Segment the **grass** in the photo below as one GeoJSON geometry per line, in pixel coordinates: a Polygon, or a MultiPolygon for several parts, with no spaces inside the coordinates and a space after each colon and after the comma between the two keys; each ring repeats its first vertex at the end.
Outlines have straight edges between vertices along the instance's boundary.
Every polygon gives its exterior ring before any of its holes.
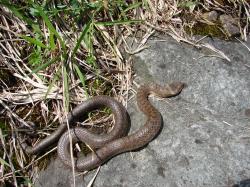
{"type": "Polygon", "coordinates": [[[201,47],[193,38],[193,34],[200,34],[206,36],[213,36],[214,27],[219,30],[215,36],[227,39],[233,39],[224,32],[221,23],[217,21],[212,23],[213,27],[211,32],[211,23],[204,19],[203,14],[214,10],[221,14],[230,14],[237,20],[241,39],[245,40],[249,31],[249,1],[243,0],[219,0],[215,1],[189,0],[178,1],[174,0],[164,1],[151,1],[147,0],[139,1],[111,1],[107,0],[91,1],[65,0],[58,3],[54,1],[46,1],[0,0],[0,47],[1,51],[0,58],[0,78],[1,84],[0,91],[0,113],[4,116],[5,126],[1,124],[1,157],[0,180],[17,185],[32,186],[38,163],[50,156],[49,152],[39,156],[26,156],[18,144],[27,137],[24,133],[20,133],[20,129],[33,130],[28,121],[36,122],[37,127],[37,137],[29,138],[33,144],[56,129],[54,125],[60,123],[74,106],[89,97],[103,94],[115,97],[125,105],[128,99],[133,93],[131,88],[132,82],[132,63],[128,57],[125,58],[124,51],[130,54],[134,54],[144,49],[144,45],[149,37],[156,31],[168,34],[178,41],[182,41],[197,46],[201,47]],[[138,44],[136,48],[131,48],[127,43],[128,37],[138,44]]]}

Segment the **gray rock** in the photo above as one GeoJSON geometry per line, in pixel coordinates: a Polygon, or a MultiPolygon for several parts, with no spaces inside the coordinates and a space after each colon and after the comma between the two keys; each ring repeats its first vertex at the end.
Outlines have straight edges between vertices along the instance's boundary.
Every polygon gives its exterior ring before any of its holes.
{"type": "Polygon", "coordinates": [[[211,12],[207,12],[202,14],[202,18],[205,18],[203,19],[207,20],[211,22],[216,22],[218,18],[218,13],[215,11],[209,11],[211,12]]]}
{"type": "MultiPolygon", "coordinates": [[[[151,47],[135,56],[135,68],[137,75],[136,81],[141,84],[153,81],[162,84],[168,83],[172,81],[182,81],[188,85],[179,96],[172,98],[159,100],[155,98],[150,98],[162,114],[164,122],[164,126],[159,136],[146,147],[138,151],[118,155],[102,166],[94,184],[95,187],[128,187],[132,186],[139,187],[159,186],[174,187],[227,187],[239,181],[250,177],[250,114],[250,67],[250,52],[239,43],[216,40],[208,42],[224,52],[231,60],[231,62],[207,55],[207,51],[197,49],[185,44],[180,44],[168,37],[165,42],[154,40],[147,42],[151,47]]],[[[36,186],[72,186],[71,170],[65,169],[57,159],[47,169],[41,173],[36,186]]],[[[146,121],[133,100],[129,104],[128,109],[131,119],[132,126],[130,132],[134,132],[146,121]]],[[[95,171],[91,171],[85,176],[77,177],[77,186],[86,186],[93,176],[95,171]]]]}
{"type": "MultiPolygon", "coordinates": [[[[65,167],[62,162],[58,159],[54,159],[56,160],[52,160],[46,169],[40,173],[38,178],[35,183],[35,186],[38,187],[38,186],[43,187],[67,187],[73,186],[73,174],[71,169],[65,167]]],[[[80,175],[79,177],[75,177],[77,185],[77,187],[80,187],[82,182],[82,178],[80,175]]]]}
{"type": "Polygon", "coordinates": [[[237,21],[230,15],[229,15],[224,14],[220,16],[219,19],[225,32],[226,32],[229,37],[240,34],[240,29],[239,29],[237,21]]]}

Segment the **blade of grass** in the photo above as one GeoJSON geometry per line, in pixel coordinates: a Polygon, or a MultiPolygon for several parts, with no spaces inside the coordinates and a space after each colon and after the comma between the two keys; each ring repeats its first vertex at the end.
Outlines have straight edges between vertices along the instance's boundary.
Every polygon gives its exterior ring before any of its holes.
{"type": "MultiPolygon", "coordinates": [[[[56,71],[56,72],[53,77],[53,78],[49,84],[47,91],[45,95],[45,99],[46,99],[49,93],[53,87],[53,86],[57,80],[59,80],[60,75],[61,71],[56,71]]],[[[60,70],[60,67],[59,68],[60,70]]]]}
{"type": "Polygon", "coordinates": [[[67,70],[66,65],[63,65],[62,69],[63,68],[62,72],[63,70],[63,91],[64,89],[63,94],[64,98],[63,100],[65,111],[68,112],[69,110],[69,85],[68,74],[67,70]]]}
{"type": "Polygon", "coordinates": [[[85,26],[82,32],[81,33],[81,34],[76,44],[76,45],[73,50],[72,54],[72,58],[73,58],[79,48],[82,41],[82,39],[83,41],[85,36],[86,38],[86,34],[90,31],[90,27],[92,23],[92,21],[89,21],[85,26]]]}
{"type": "Polygon", "coordinates": [[[86,62],[90,65],[94,66],[94,68],[96,67],[95,60],[96,59],[93,52],[94,51],[93,46],[94,41],[93,43],[94,34],[95,30],[94,29],[94,25],[92,21],[88,28],[83,36],[83,40],[86,46],[85,46],[88,52],[87,59],[86,57],[86,62]]]}
{"type": "Polygon", "coordinates": [[[134,3],[129,6],[124,10],[122,11],[125,13],[130,10],[137,8],[141,5],[142,5],[142,2],[138,2],[140,3],[134,3]]]}
{"type": "Polygon", "coordinates": [[[52,33],[50,33],[49,41],[50,45],[50,49],[53,50],[57,49],[56,48],[56,47],[54,39],[54,34],[52,33]]]}
{"type": "Polygon", "coordinates": [[[5,165],[9,167],[11,167],[5,160],[0,157],[0,161],[1,165],[5,165]]]}
{"type": "Polygon", "coordinates": [[[89,54],[92,53],[93,49],[93,35],[94,33],[93,24],[90,24],[88,29],[88,33],[87,31],[86,33],[83,37],[83,39],[89,54]]]}
{"type": "Polygon", "coordinates": [[[34,38],[32,38],[28,36],[23,35],[19,35],[19,36],[32,44],[36,45],[42,48],[49,48],[45,45],[40,41],[34,38]]]}
{"type": "Polygon", "coordinates": [[[38,73],[37,72],[46,68],[52,64],[58,61],[60,57],[57,57],[41,65],[33,70],[32,69],[32,73],[31,71],[28,75],[30,75],[34,73],[38,73]]]}
{"type": "Polygon", "coordinates": [[[74,63],[73,65],[75,70],[76,70],[78,76],[84,89],[86,92],[87,93],[86,87],[86,83],[84,82],[86,82],[86,78],[84,74],[83,75],[79,67],[74,63]]]}

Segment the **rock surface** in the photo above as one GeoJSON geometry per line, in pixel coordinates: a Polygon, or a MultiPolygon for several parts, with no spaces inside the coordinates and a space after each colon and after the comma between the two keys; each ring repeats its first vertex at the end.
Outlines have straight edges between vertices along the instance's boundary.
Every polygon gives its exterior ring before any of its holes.
{"type": "Polygon", "coordinates": [[[216,22],[218,18],[218,13],[215,11],[211,11],[209,12],[204,12],[206,13],[202,14],[202,18],[203,18],[211,22],[216,22]]]}
{"type": "Polygon", "coordinates": [[[224,14],[220,16],[219,19],[221,23],[224,30],[229,37],[233,36],[238,35],[240,34],[240,30],[238,26],[237,20],[230,15],[229,15],[224,14]]]}
{"type": "MultiPolygon", "coordinates": [[[[200,50],[188,45],[178,43],[167,36],[164,41],[150,40],[148,43],[151,47],[136,55],[134,68],[137,74],[136,82],[140,84],[154,81],[160,84],[168,83],[172,81],[182,81],[188,85],[179,96],[169,99],[162,99],[150,98],[162,114],[164,122],[164,126],[159,136],[155,139],[145,148],[139,151],[122,154],[112,159],[102,166],[93,186],[98,187],[128,187],[132,186],[139,187],[163,186],[168,187],[227,187],[239,181],[250,177],[250,75],[250,52],[240,43],[217,40],[210,40],[206,41],[222,51],[228,56],[231,62],[222,59],[211,55],[207,50],[200,50]]],[[[50,164],[46,170],[41,172],[34,186],[53,187],[73,186],[72,172],[64,167],[58,159],[50,164]]],[[[133,99],[129,104],[128,109],[131,119],[131,133],[144,123],[145,117],[139,111],[133,99]]],[[[86,186],[96,172],[92,171],[85,176],[76,177],[76,186],[86,186]]]]}

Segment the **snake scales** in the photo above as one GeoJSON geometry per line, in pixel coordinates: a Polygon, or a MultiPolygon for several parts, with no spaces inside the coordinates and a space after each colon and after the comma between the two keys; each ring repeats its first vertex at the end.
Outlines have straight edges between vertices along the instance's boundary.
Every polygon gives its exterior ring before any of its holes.
{"type": "Polygon", "coordinates": [[[152,106],[148,99],[148,95],[152,93],[161,97],[171,97],[179,94],[185,85],[180,82],[175,82],[162,87],[156,84],[145,85],[140,87],[137,94],[137,103],[140,110],[147,116],[147,120],[145,124],[135,132],[126,136],[128,128],[128,122],[129,120],[125,108],[118,102],[112,98],[107,96],[98,96],[90,99],[79,105],[70,112],[68,116],[68,122],[70,125],[75,122],[80,120],[82,115],[101,107],[110,107],[114,116],[115,124],[112,130],[108,133],[104,135],[97,135],[90,132],[86,129],[78,127],[73,128],[66,132],[67,126],[66,121],[53,133],[38,143],[35,147],[27,146],[27,144],[22,144],[23,147],[28,154],[36,154],[47,149],[50,145],[55,143],[58,141],[57,151],[60,158],[66,165],[71,167],[71,160],[69,150],[70,143],[69,142],[69,132],[71,136],[73,143],[80,141],[84,142],[90,146],[94,151],[86,156],[83,156],[78,158],[74,158],[74,162],[76,170],[81,171],[91,170],[101,165],[114,156],[118,154],[140,148],[148,144],[158,133],[161,128],[162,120],[161,115],[157,109],[152,106]]]}

